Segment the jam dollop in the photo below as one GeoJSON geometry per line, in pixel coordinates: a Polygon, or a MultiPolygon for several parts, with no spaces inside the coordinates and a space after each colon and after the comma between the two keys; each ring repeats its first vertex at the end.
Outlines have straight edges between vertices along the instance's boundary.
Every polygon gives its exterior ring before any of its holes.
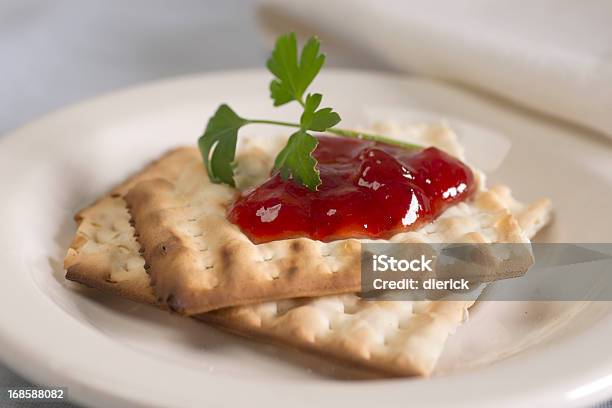
{"type": "Polygon", "coordinates": [[[417,229],[438,217],[445,209],[469,197],[475,189],[474,176],[469,167],[454,157],[434,147],[422,149],[410,149],[369,141],[328,136],[318,136],[319,143],[312,155],[317,159],[322,183],[316,192],[291,180],[283,180],[277,172],[262,184],[243,193],[229,209],[228,218],[239,227],[255,243],[298,237],[308,237],[315,240],[328,241],[353,237],[358,238],[387,239],[397,233],[417,229]]]}

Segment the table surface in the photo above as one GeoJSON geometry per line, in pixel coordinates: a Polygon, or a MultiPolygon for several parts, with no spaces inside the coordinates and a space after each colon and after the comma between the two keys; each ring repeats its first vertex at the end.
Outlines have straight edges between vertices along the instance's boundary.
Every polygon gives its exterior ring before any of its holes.
{"type": "MultiPolygon", "coordinates": [[[[0,70],[4,79],[0,96],[0,136],[48,112],[72,103],[123,87],[167,77],[201,72],[264,66],[269,50],[255,16],[256,2],[249,0],[183,0],[179,2],[168,0],[109,0],[97,2],[86,2],[78,0],[5,0],[0,3],[0,53],[3,57],[0,70]]],[[[0,387],[22,388],[32,385],[0,364],[0,387]]],[[[365,63],[358,57],[345,56],[329,60],[330,65],[358,68],[387,68],[365,63]]],[[[33,403],[15,401],[5,407],[35,407],[33,403]]],[[[74,404],[53,404],[57,407],[74,407],[74,404]]],[[[612,403],[608,402],[600,407],[612,408],[612,403]]]]}

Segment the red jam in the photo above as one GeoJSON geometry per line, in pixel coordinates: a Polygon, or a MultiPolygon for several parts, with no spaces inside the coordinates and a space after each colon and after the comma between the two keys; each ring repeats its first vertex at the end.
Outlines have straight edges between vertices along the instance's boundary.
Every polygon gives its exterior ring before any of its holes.
{"type": "Polygon", "coordinates": [[[238,225],[252,241],[258,243],[288,238],[305,237],[323,241],[328,241],[352,237],[361,238],[386,239],[397,233],[417,229],[438,217],[445,209],[469,197],[475,189],[473,173],[464,163],[434,147],[409,150],[394,146],[368,141],[326,136],[320,136],[318,145],[313,154],[317,160],[322,182],[317,191],[313,191],[291,180],[283,181],[278,172],[262,184],[245,192],[229,210],[229,220],[238,225]]]}

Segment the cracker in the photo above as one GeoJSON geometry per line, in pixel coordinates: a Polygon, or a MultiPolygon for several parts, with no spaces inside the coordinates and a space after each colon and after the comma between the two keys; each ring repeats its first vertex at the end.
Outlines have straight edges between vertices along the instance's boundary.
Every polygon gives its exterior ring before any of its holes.
{"type": "MultiPolygon", "coordinates": [[[[429,375],[442,352],[447,339],[467,316],[467,310],[475,301],[374,301],[361,299],[355,293],[310,299],[294,299],[226,309],[208,313],[197,317],[246,336],[260,338],[306,350],[366,367],[394,376],[429,375]]],[[[527,206],[521,205],[508,194],[498,196],[497,191],[507,193],[507,187],[497,186],[489,191],[480,193],[476,198],[484,208],[497,209],[496,229],[477,232],[468,232],[458,240],[474,242],[507,242],[523,235],[516,231],[517,221],[506,209],[510,204],[519,211],[516,218],[523,220],[525,230],[530,232],[529,239],[550,219],[550,202],[544,199],[527,206]]],[[[442,221],[451,225],[464,221],[459,214],[466,209],[456,208],[455,211],[445,213],[442,221]]],[[[432,227],[431,242],[438,242],[440,232],[432,227]]],[[[446,230],[447,238],[458,238],[446,230]]],[[[406,236],[396,238],[401,241],[406,236]]],[[[460,235],[462,231],[453,231],[460,235]]]]}
{"type": "MultiPolygon", "coordinates": [[[[256,245],[225,217],[229,207],[236,197],[238,191],[227,186],[210,182],[200,159],[194,158],[188,162],[176,163],[183,170],[174,182],[161,178],[154,178],[138,183],[125,197],[142,247],[153,287],[160,303],[181,314],[194,315],[226,307],[257,303],[262,301],[358,292],[361,288],[360,259],[361,240],[349,239],[325,243],[305,238],[288,239],[256,245]]],[[[398,234],[391,238],[390,242],[464,242],[473,243],[508,242],[529,242],[516,220],[493,193],[481,190],[472,199],[452,207],[434,222],[416,231],[398,234]]],[[[422,142],[434,142],[456,155],[461,155],[460,149],[448,127],[432,126],[418,132],[422,142]]],[[[248,159],[242,159],[238,163],[270,163],[276,152],[252,147],[248,159]]],[[[256,168],[240,169],[239,174],[250,173],[249,180],[266,178],[270,167],[258,166],[256,168]]]]}
{"type": "MultiPolygon", "coordinates": [[[[197,148],[181,147],[170,150],[129,178],[87,207],[80,210],[74,217],[77,227],[76,233],[64,259],[64,267],[66,271],[66,278],[94,288],[117,294],[123,297],[142,303],[158,304],[148,274],[144,273],[145,261],[142,256],[142,249],[134,237],[135,231],[130,222],[130,216],[124,200],[125,194],[137,184],[148,179],[161,177],[171,182],[177,180],[182,170],[181,164],[200,160],[200,154],[197,148]]],[[[238,177],[241,184],[254,184],[261,181],[254,176],[263,174],[265,169],[269,169],[272,164],[268,161],[261,161],[262,155],[256,148],[246,148],[240,159],[246,166],[238,177]]],[[[272,145],[278,144],[281,140],[273,140],[272,145]]]]}
{"type": "MultiPolygon", "coordinates": [[[[394,375],[427,375],[431,372],[448,336],[459,325],[472,302],[426,301],[417,302],[399,301],[385,302],[365,301],[352,294],[310,299],[293,299],[225,309],[197,316],[236,333],[316,352],[338,360],[352,362],[394,375]]],[[[161,174],[150,171],[153,166],[173,166],[179,155],[198,155],[197,149],[181,149],[170,153],[90,206],[77,214],[78,231],[66,257],[67,278],[140,302],[156,303],[144,265],[124,201],[119,196],[136,183],[153,175],[158,178],[161,174]]],[[[517,220],[530,237],[550,219],[550,202],[543,200],[525,207],[511,198],[506,187],[495,187],[478,198],[480,205],[489,209],[490,214],[485,217],[493,220],[495,235],[486,229],[479,231],[469,231],[459,228],[463,214],[468,216],[470,207],[464,206],[445,212],[439,220],[443,224],[438,228],[430,228],[427,235],[433,242],[451,230],[456,237],[469,235],[474,239],[482,237],[496,241],[502,237],[525,237],[516,227],[517,220]],[[507,206],[514,210],[517,217],[508,216],[507,206]]],[[[442,143],[447,151],[460,155],[455,140],[442,137],[442,143]]],[[[269,168],[266,163],[249,162],[251,173],[256,174],[260,168],[269,168]]],[[[171,182],[179,177],[176,172],[161,171],[165,179],[171,182]]],[[[434,133],[438,139],[440,133],[437,129],[434,133]]],[[[397,238],[411,239],[406,235],[397,238]]],[[[245,180],[250,177],[243,174],[245,180]]]]}
{"type": "Polygon", "coordinates": [[[236,197],[236,191],[224,185],[210,183],[200,160],[188,164],[180,180],[173,184],[164,179],[155,179],[140,183],[129,192],[125,198],[128,204],[149,269],[149,274],[159,302],[182,314],[192,315],[226,307],[277,299],[355,292],[360,290],[360,246],[356,240],[345,240],[323,245],[317,241],[301,238],[255,245],[233,224],[226,219],[227,208],[236,197]]]}
{"type": "Polygon", "coordinates": [[[155,298],[148,276],[143,272],[144,260],[139,252],[140,247],[133,237],[134,231],[130,224],[130,217],[123,197],[133,186],[149,177],[164,177],[172,181],[178,176],[180,163],[199,156],[196,148],[177,148],[167,153],[147,166],[137,174],[123,182],[91,205],[79,211],[74,218],[77,224],[77,231],[64,259],[64,267],[66,271],[66,278],[102,290],[112,292],[139,302],[155,304],[155,298]]]}
{"type": "Polygon", "coordinates": [[[368,368],[388,376],[426,376],[431,373],[443,349],[447,339],[467,316],[467,310],[475,301],[378,301],[364,300],[354,293],[316,298],[293,299],[225,309],[197,316],[200,320],[219,326],[237,334],[311,352],[337,361],[368,368]]]}

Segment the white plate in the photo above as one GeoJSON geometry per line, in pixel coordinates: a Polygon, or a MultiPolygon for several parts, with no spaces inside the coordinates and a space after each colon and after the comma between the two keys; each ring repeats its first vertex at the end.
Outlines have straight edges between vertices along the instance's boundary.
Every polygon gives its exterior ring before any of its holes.
{"type": "MultiPolygon", "coordinates": [[[[350,381],[333,378],[342,372],[324,361],[233,337],[198,323],[86,289],[63,280],[62,259],[75,227],[71,217],[75,211],[170,146],[195,143],[209,115],[220,102],[228,102],[246,117],[268,116],[295,119],[295,108],[272,109],[267,90],[269,75],[259,70],[175,79],[116,93],[56,112],[0,140],[0,183],[2,190],[0,249],[0,359],[35,382],[68,387],[73,399],[95,406],[287,406],[324,407],[347,403],[354,407],[423,405],[490,406],[584,405],[612,395],[612,310],[607,302],[545,304],[518,302],[479,304],[474,308],[471,320],[452,337],[434,378],[350,381]]],[[[612,242],[609,208],[612,191],[612,147],[608,141],[575,128],[564,127],[492,100],[439,84],[384,75],[345,71],[329,71],[316,81],[314,88],[325,93],[325,102],[339,109],[348,125],[376,118],[387,112],[401,122],[417,116],[461,118],[450,120],[471,147],[468,155],[487,157],[481,151],[494,151],[504,136],[511,144],[507,157],[490,178],[508,183],[524,201],[545,195],[554,199],[557,219],[544,235],[556,241],[612,242]]],[[[252,127],[252,131],[267,134],[272,129],[252,127]]]]}

